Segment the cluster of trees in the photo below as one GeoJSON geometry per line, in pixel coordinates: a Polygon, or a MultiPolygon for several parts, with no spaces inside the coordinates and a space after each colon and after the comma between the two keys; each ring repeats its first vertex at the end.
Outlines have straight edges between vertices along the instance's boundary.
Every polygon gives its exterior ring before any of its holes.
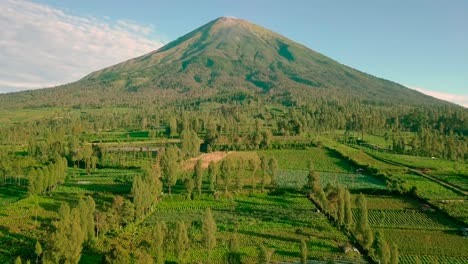
{"type": "MultiPolygon", "coordinates": [[[[161,264],[165,263],[165,255],[167,251],[166,244],[173,243],[178,263],[187,263],[189,260],[188,252],[189,253],[191,241],[189,235],[189,230],[190,226],[184,221],[177,221],[174,227],[170,230],[164,221],[156,223],[148,239],[149,250],[155,253],[156,257],[154,259],[150,256],[146,257],[143,262],[139,258],[138,254],[132,254],[127,247],[126,249],[120,245],[114,245],[113,249],[105,257],[106,263],[141,263],[150,264],[152,263],[161,264]]],[[[217,235],[217,224],[210,209],[207,209],[201,225],[203,236],[202,242],[205,246],[206,251],[208,256],[207,263],[211,263],[212,259],[212,254],[217,244],[216,233],[217,235]]]]}
{"type": "Polygon", "coordinates": [[[40,168],[35,169],[33,168],[29,171],[28,178],[28,190],[30,194],[42,194],[46,192],[50,192],[56,185],[64,182],[66,178],[67,159],[63,158],[54,163],[51,163],[47,166],[40,168]]]}
{"type": "Polygon", "coordinates": [[[378,231],[374,232],[369,224],[367,201],[363,194],[358,195],[355,202],[357,207],[356,222],[354,222],[352,210],[352,201],[350,192],[346,189],[342,187],[338,187],[328,184],[324,189],[320,184],[320,178],[316,172],[314,172],[311,165],[308,180],[304,188],[308,191],[310,197],[324,212],[327,216],[338,224],[338,226],[347,231],[352,233],[362,246],[376,262],[386,264],[397,264],[399,260],[398,254],[398,247],[394,244],[389,244],[384,238],[382,233],[378,231]]]}
{"type": "Polygon", "coordinates": [[[159,164],[154,164],[154,165],[146,169],[144,174],[134,177],[132,185],[131,194],[133,197],[133,201],[135,208],[135,217],[140,218],[148,213],[152,210],[152,206],[156,203],[161,195],[162,189],[161,175],[160,171],[159,164]]]}
{"type": "Polygon", "coordinates": [[[200,151],[200,147],[201,141],[197,134],[193,129],[188,128],[183,130],[182,131],[180,135],[181,143],[181,150],[184,156],[189,157],[193,157],[197,155],[200,151]]]}
{"type": "Polygon", "coordinates": [[[94,220],[95,202],[89,195],[86,200],[80,199],[77,206],[71,209],[68,204],[62,204],[59,210],[59,220],[53,223],[55,230],[51,235],[48,241],[48,247],[44,252],[42,262],[45,263],[67,263],[74,264],[78,263],[81,257],[81,252],[83,247],[83,243],[91,241],[95,238],[95,224],[94,220]]]}

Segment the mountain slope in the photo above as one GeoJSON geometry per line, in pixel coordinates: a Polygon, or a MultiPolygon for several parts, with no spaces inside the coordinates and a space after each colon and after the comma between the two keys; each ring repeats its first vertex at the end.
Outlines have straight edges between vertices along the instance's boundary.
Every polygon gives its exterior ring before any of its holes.
{"type": "Polygon", "coordinates": [[[244,20],[221,17],[193,31],[157,50],[145,55],[92,73],[77,82],[52,89],[11,95],[17,100],[34,105],[32,101],[39,102],[37,98],[42,97],[42,104],[75,104],[77,98],[90,97],[90,103],[115,102],[122,103],[126,100],[150,99],[155,100],[169,100],[199,97],[204,98],[215,96],[219,94],[241,92],[249,95],[264,94],[274,97],[287,97],[296,101],[302,101],[319,97],[354,99],[369,103],[386,104],[390,103],[411,105],[430,104],[448,104],[395,83],[366,74],[341,64],[306,47],[273,32],[244,20]],[[46,100],[52,93],[61,102],[46,100]]]}

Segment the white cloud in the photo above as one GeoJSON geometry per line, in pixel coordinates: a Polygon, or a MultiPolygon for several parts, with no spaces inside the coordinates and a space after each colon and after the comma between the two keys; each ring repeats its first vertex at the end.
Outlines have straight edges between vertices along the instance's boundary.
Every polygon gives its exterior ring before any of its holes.
{"type": "Polygon", "coordinates": [[[0,92],[7,92],[53,86],[78,80],[93,71],[145,54],[162,46],[163,42],[161,37],[156,37],[153,27],[138,24],[127,20],[112,21],[107,18],[83,17],[72,15],[60,10],[45,5],[19,0],[0,0],[0,92]]]}
{"type": "Polygon", "coordinates": [[[412,89],[428,95],[436,98],[451,102],[468,108],[468,95],[464,95],[452,94],[434,91],[427,90],[423,88],[408,86],[408,87],[412,89]]]}

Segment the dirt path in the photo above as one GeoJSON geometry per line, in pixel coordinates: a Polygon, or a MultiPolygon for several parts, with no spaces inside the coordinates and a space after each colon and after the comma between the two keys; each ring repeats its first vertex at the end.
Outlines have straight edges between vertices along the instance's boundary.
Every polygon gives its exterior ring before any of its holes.
{"type": "Polygon", "coordinates": [[[183,167],[182,165],[183,170],[192,170],[197,162],[200,158],[202,161],[202,166],[203,168],[207,168],[210,162],[215,161],[213,162],[217,162],[221,160],[231,153],[233,152],[213,152],[211,153],[205,153],[195,158],[192,158],[184,162],[183,167]]]}

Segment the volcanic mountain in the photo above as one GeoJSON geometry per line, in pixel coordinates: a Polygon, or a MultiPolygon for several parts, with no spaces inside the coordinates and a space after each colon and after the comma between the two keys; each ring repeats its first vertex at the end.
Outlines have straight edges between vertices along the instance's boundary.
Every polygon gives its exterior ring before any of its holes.
{"type": "Polygon", "coordinates": [[[301,101],[317,98],[338,98],[376,104],[404,104],[408,105],[435,104],[440,105],[446,103],[415,91],[393,82],[372,76],[341,64],[285,37],[245,20],[225,17],[221,17],[185,35],[153,52],[92,73],[77,82],[53,88],[6,95],[0,97],[0,102],[11,105],[18,104],[33,106],[44,105],[74,105],[86,98],[88,104],[119,104],[127,101],[150,100],[165,101],[223,96],[250,96],[263,95],[280,100],[301,101]]]}

